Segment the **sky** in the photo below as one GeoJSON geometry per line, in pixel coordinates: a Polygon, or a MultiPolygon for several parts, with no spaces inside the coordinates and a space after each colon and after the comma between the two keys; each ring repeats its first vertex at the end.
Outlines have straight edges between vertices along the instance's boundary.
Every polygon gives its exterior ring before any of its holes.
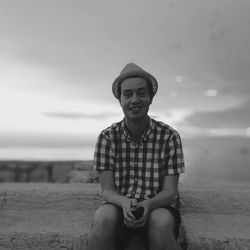
{"type": "Polygon", "coordinates": [[[121,107],[112,94],[111,87],[113,81],[127,63],[133,62],[152,74],[158,80],[159,88],[150,108],[149,116],[166,123],[177,129],[183,139],[184,145],[192,145],[191,140],[202,142],[207,139],[231,138],[231,144],[236,138],[245,142],[244,147],[249,153],[250,125],[250,34],[249,30],[250,16],[250,2],[246,0],[186,0],[158,0],[154,1],[146,0],[121,1],[117,0],[96,1],[64,0],[45,0],[41,1],[27,0],[0,0],[0,113],[1,117],[0,128],[0,159],[92,159],[95,142],[100,131],[123,118],[121,107]]]}

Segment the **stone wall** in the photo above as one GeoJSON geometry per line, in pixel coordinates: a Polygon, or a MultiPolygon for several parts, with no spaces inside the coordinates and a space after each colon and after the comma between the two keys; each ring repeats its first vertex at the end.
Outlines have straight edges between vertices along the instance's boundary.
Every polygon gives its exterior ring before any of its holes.
{"type": "Polygon", "coordinates": [[[57,182],[61,183],[78,182],[98,182],[98,178],[96,174],[93,170],[93,161],[0,161],[0,182],[57,182]]]}

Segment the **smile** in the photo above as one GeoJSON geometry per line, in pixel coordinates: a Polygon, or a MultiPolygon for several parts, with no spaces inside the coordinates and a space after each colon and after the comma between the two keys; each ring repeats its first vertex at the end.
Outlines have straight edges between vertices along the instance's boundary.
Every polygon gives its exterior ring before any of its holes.
{"type": "Polygon", "coordinates": [[[132,107],[134,108],[130,108],[130,110],[136,112],[141,110],[141,108],[139,107],[132,107]]]}

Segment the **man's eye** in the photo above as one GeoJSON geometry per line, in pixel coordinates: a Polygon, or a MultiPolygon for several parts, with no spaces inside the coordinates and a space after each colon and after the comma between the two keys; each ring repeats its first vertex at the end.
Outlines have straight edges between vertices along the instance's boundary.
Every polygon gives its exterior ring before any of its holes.
{"type": "Polygon", "coordinates": [[[146,93],[144,92],[139,92],[138,95],[141,96],[145,96],[146,93]]]}
{"type": "Polygon", "coordinates": [[[128,92],[127,92],[123,94],[123,96],[128,97],[130,97],[132,94],[128,92]]]}

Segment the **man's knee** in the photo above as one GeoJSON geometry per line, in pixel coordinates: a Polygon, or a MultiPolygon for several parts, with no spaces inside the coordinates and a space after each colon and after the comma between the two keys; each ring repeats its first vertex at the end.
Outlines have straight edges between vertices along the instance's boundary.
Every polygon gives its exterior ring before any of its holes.
{"type": "Polygon", "coordinates": [[[114,249],[115,241],[116,230],[121,214],[121,210],[119,209],[115,206],[111,204],[105,204],[97,210],[94,216],[93,227],[88,236],[88,249],[90,250],[103,249],[114,249]]]}
{"type": "Polygon", "coordinates": [[[173,216],[170,211],[164,208],[158,208],[160,209],[156,209],[151,212],[148,219],[148,228],[157,232],[167,233],[172,233],[174,230],[175,225],[175,221],[173,216]]]}
{"type": "Polygon", "coordinates": [[[179,249],[175,237],[174,233],[175,225],[175,219],[171,212],[168,210],[164,208],[158,208],[160,209],[153,210],[150,214],[148,220],[148,233],[149,245],[149,249],[179,249]]]}
{"type": "Polygon", "coordinates": [[[120,210],[115,206],[111,204],[105,204],[97,210],[94,216],[94,220],[93,227],[96,228],[105,228],[111,230],[111,229],[115,229],[115,227],[117,224],[120,217],[120,210]]]}

